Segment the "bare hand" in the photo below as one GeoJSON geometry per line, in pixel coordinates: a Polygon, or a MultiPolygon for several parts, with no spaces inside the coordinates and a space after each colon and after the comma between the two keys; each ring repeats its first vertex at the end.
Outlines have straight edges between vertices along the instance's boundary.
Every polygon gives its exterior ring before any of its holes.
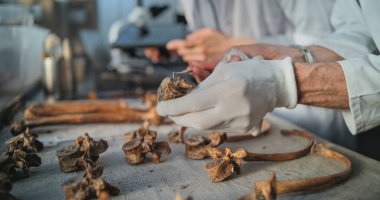
{"type": "MultiPolygon", "coordinates": [[[[286,57],[291,57],[293,63],[304,63],[306,62],[300,50],[296,48],[278,45],[262,44],[255,44],[251,45],[248,45],[233,47],[245,53],[250,57],[260,56],[267,60],[277,60],[282,59],[286,57]]],[[[344,59],[338,55],[334,52],[326,48],[318,46],[311,46],[307,48],[311,51],[311,52],[316,62],[334,62],[344,59]]],[[[191,66],[196,67],[202,68],[211,72],[215,67],[223,58],[224,53],[209,59],[205,61],[194,61],[190,63],[191,66]]]]}
{"type": "MultiPolygon", "coordinates": [[[[193,65],[191,62],[188,68],[191,70],[190,76],[191,74],[199,84],[201,82],[205,79],[211,74],[214,68],[219,62],[219,61],[223,59],[224,55],[225,54],[219,54],[219,55],[212,58],[207,61],[201,62],[203,61],[195,62],[193,65]]],[[[227,63],[231,63],[241,61],[241,58],[238,56],[232,56],[230,60],[227,61],[227,63]]]]}
{"type": "Polygon", "coordinates": [[[232,39],[220,32],[210,28],[205,28],[194,32],[189,35],[183,40],[174,40],[168,43],[166,47],[169,50],[177,52],[183,59],[188,62],[195,61],[203,61],[214,55],[227,51],[231,46],[232,39]]]}
{"type": "Polygon", "coordinates": [[[157,63],[160,62],[160,52],[158,48],[152,47],[148,47],[144,49],[144,53],[146,57],[150,59],[153,63],[157,63]]]}

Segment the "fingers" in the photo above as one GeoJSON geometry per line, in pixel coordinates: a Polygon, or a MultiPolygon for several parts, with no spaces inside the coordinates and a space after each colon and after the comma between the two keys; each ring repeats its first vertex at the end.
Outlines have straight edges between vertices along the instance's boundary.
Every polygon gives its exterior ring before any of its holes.
{"type": "Polygon", "coordinates": [[[210,28],[204,28],[199,30],[198,30],[186,36],[187,45],[191,47],[192,46],[198,45],[203,43],[208,39],[211,37],[215,37],[219,34],[222,34],[214,29],[210,28]]]}
{"type": "Polygon", "coordinates": [[[182,40],[171,40],[166,46],[167,49],[171,51],[175,51],[176,53],[182,57],[182,59],[188,62],[196,60],[204,61],[207,57],[205,50],[205,48],[201,45],[194,46],[192,45],[188,45],[188,41],[182,40]]]}
{"type": "Polygon", "coordinates": [[[171,51],[178,51],[180,49],[185,47],[185,42],[186,44],[185,40],[179,39],[174,39],[176,40],[172,40],[167,43],[166,48],[171,51]]]}
{"type": "Polygon", "coordinates": [[[196,47],[188,48],[182,48],[177,51],[177,52],[181,57],[182,55],[183,60],[190,62],[191,61],[198,60],[202,61],[206,59],[207,57],[207,53],[204,46],[194,46],[196,47]]]}
{"type": "Polygon", "coordinates": [[[147,58],[151,59],[153,63],[158,63],[160,60],[160,52],[158,48],[149,47],[144,49],[144,53],[147,58]]]}
{"type": "Polygon", "coordinates": [[[216,54],[218,55],[213,56],[205,61],[193,61],[189,63],[190,65],[195,67],[202,68],[208,71],[212,71],[220,61],[222,61],[224,57],[224,54],[222,53],[220,54],[216,54]]]}
{"type": "Polygon", "coordinates": [[[182,97],[170,100],[158,102],[160,103],[157,106],[157,111],[159,115],[164,116],[176,116],[183,115],[188,113],[197,112],[209,109],[215,107],[216,102],[219,94],[220,96],[225,88],[225,84],[223,82],[215,83],[209,87],[205,88],[199,88],[194,90],[188,94],[182,97]]]}
{"type": "Polygon", "coordinates": [[[222,123],[223,123],[218,116],[216,109],[212,108],[210,109],[205,110],[198,112],[185,114],[183,115],[174,117],[170,117],[170,119],[174,121],[177,124],[181,126],[194,128],[200,130],[209,130],[217,126],[222,123]]]}
{"type": "Polygon", "coordinates": [[[199,83],[201,82],[209,76],[211,72],[208,71],[201,68],[191,66],[187,67],[192,71],[189,74],[195,78],[198,84],[199,83]]]}
{"type": "Polygon", "coordinates": [[[190,55],[182,56],[182,59],[187,62],[198,61],[205,61],[203,60],[207,59],[207,55],[203,54],[196,54],[194,55],[190,55]]]}

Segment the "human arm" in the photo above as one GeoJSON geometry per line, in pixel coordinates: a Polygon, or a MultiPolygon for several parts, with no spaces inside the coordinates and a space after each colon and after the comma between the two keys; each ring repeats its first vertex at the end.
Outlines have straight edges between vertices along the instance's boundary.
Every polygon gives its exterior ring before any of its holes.
{"type": "Polygon", "coordinates": [[[332,62],[330,63],[319,63],[315,64],[299,63],[294,63],[294,71],[297,84],[298,102],[300,104],[329,108],[340,109],[349,109],[349,103],[346,80],[342,68],[339,64],[340,63],[332,62]]]}
{"type": "MultiPolygon", "coordinates": [[[[252,45],[247,45],[234,47],[232,48],[240,51],[244,53],[249,57],[255,57],[259,56],[267,60],[275,60],[282,59],[286,57],[291,57],[293,62],[294,63],[298,62],[302,63],[306,62],[302,53],[299,49],[292,47],[283,46],[279,45],[263,44],[254,44],[252,45]]],[[[206,71],[209,75],[216,66],[223,58],[225,54],[220,54],[203,61],[194,61],[189,63],[193,71],[192,75],[196,78],[198,82],[204,80],[207,76],[202,72],[206,71]]],[[[311,53],[316,63],[317,62],[333,62],[338,61],[344,59],[334,52],[324,47],[314,45],[307,47],[311,53]]]]}
{"type": "Polygon", "coordinates": [[[214,29],[210,28],[203,28],[192,33],[188,35],[185,39],[181,40],[174,40],[169,42],[166,46],[168,50],[173,51],[180,55],[183,59],[188,62],[195,61],[203,61],[211,57],[216,55],[227,51],[233,46],[241,45],[246,44],[250,44],[254,43],[254,40],[248,39],[239,39],[230,37],[214,29]]]}

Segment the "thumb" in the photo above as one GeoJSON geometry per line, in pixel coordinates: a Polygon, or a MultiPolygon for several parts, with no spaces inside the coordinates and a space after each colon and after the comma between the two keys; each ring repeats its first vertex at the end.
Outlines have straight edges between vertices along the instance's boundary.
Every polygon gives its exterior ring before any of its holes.
{"type": "Polygon", "coordinates": [[[208,71],[204,69],[196,67],[190,66],[187,68],[191,70],[190,75],[194,77],[195,78],[197,83],[200,83],[201,82],[209,76],[211,72],[208,71]]]}
{"type": "Polygon", "coordinates": [[[176,51],[181,48],[185,46],[185,40],[180,39],[177,39],[169,41],[166,45],[166,48],[171,51],[176,51]]]}
{"type": "Polygon", "coordinates": [[[213,71],[217,64],[223,60],[224,56],[224,54],[222,53],[220,54],[218,54],[210,58],[205,61],[193,61],[189,63],[190,66],[199,67],[197,68],[202,68],[208,71],[213,71]]]}

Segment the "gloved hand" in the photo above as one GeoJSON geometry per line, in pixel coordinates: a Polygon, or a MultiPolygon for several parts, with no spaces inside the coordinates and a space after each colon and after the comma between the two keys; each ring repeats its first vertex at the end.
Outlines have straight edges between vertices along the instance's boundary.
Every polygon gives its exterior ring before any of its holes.
{"type": "Polygon", "coordinates": [[[197,88],[185,96],[180,98],[160,102],[157,106],[157,112],[163,116],[167,116],[176,123],[182,126],[198,129],[223,131],[233,133],[245,133],[249,132],[254,135],[259,132],[262,120],[265,115],[276,107],[281,107],[294,108],[297,103],[297,92],[295,78],[291,58],[284,58],[286,59],[270,61],[259,59],[251,59],[243,61],[231,63],[226,63],[225,60],[218,64],[214,71],[209,77],[199,84],[197,88]]]}

